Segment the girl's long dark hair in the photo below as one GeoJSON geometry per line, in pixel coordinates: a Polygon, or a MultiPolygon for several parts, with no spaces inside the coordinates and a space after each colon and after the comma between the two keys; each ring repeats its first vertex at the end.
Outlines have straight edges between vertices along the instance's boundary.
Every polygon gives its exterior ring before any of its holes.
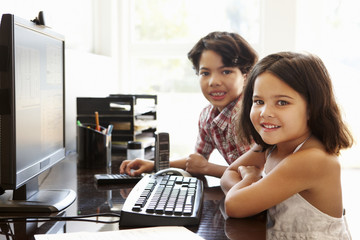
{"type": "Polygon", "coordinates": [[[249,143],[253,140],[257,143],[265,148],[270,147],[262,139],[253,126],[250,119],[250,113],[253,102],[252,99],[256,78],[261,74],[265,72],[270,72],[276,76],[304,97],[307,103],[309,114],[308,125],[313,135],[317,137],[324,145],[327,152],[339,155],[339,150],[351,147],[353,143],[353,138],[350,131],[344,123],[338,106],[336,102],[330,77],[326,68],[321,59],[314,55],[288,52],[282,52],[269,55],[256,64],[247,79],[247,83],[244,90],[243,106],[242,106],[240,122],[241,129],[240,136],[249,143]]]}

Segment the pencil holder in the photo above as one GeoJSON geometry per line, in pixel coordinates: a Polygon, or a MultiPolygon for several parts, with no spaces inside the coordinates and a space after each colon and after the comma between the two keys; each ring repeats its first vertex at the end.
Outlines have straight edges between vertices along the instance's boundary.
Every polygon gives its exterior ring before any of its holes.
{"type": "Polygon", "coordinates": [[[91,169],[105,169],[111,167],[111,134],[106,134],[106,129],[100,125],[101,131],[95,130],[95,124],[88,124],[84,123],[86,124],[77,125],[77,142],[78,164],[78,168],[91,169]]]}

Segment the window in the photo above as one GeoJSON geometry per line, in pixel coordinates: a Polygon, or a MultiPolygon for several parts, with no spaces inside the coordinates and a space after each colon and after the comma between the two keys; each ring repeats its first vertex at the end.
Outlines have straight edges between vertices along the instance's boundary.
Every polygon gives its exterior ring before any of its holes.
{"type": "MultiPolygon", "coordinates": [[[[122,31],[126,39],[125,47],[120,51],[122,56],[126,56],[122,63],[121,75],[122,85],[121,90],[136,93],[153,93],[159,95],[159,129],[170,132],[172,144],[172,153],[180,156],[192,152],[197,134],[197,121],[200,110],[207,103],[200,92],[196,76],[186,55],[198,39],[214,30],[234,31],[239,33],[247,39],[255,48],[261,57],[276,51],[307,51],[319,55],[324,61],[333,79],[335,93],[343,111],[345,119],[351,128],[356,139],[360,134],[360,129],[357,124],[360,119],[358,111],[353,111],[354,97],[359,86],[359,50],[357,46],[360,39],[360,18],[358,14],[360,7],[356,0],[349,0],[289,1],[279,0],[270,2],[262,0],[252,1],[238,0],[212,1],[200,0],[196,1],[184,0],[135,0],[126,2],[123,7],[128,14],[123,14],[127,20],[127,28],[122,31]]],[[[355,145],[352,149],[343,152],[342,157],[345,166],[359,166],[360,162],[356,158],[360,153],[359,146],[355,145]]]]}
{"type": "Polygon", "coordinates": [[[259,1],[246,1],[230,0],[218,1],[200,0],[196,1],[186,0],[154,0],[150,1],[144,0],[129,1],[123,7],[129,9],[128,21],[130,26],[123,34],[128,33],[127,44],[128,48],[123,48],[121,54],[127,51],[128,59],[122,60],[128,64],[128,69],[123,69],[121,77],[123,81],[121,90],[136,93],[142,93],[157,94],[159,99],[158,104],[158,121],[159,131],[165,131],[170,133],[171,149],[171,158],[183,157],[193,152],[197,134],[197,124],[200,111],[207,103],[201,92],[197,78],[190,62],[187,58],[187,53],[200,38],[213,31],[225,31],[238,32],[254,46],[259,45],[259,12],[259,1]]]}
{"type": "MultiPolygon", "coordinates": [[[[327,67],[332,79],[334,90],[344,116],[345,120],[350,127],[355,138],[359,142],[360,130],[359,124],[360,120],[360,112],[356,110],[356,97],[360,88],[360,49],[359,45],[360,39],[360,16],[357,14],[360,10],[360,6],[357,0],[325,0],[317,1],[306,0],[302,1],[298,1],[297,38],[297,48],[300,50],[314,53],[321,57],[327,67]]],[[[343,151],[341,157],[343,166],[359,167],[360,163],[358,157],[360,154],[360,146],[357,144],[351,149],[343,151]]]]}

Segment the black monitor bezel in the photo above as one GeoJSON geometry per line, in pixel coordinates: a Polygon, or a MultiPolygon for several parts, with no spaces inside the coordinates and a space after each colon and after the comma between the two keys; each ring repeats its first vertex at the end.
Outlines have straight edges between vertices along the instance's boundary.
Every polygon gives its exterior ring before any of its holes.
{"type": "Polygon", "coordinates": [[[65,71],[65,39],[63,35],[53,31],[47,27],[42,25],[38,25],[30,21],[25,20],[12,14],[3,14],[0,24],[0,44],[2,51],[4,60],[1,60],[2,64],[0,74],[1,81],[0,86],[2,98],[1,107],[1,131],[0,143],[1,147],[0,170],[0,186],[4,189],[17,189],[33,178],[37,176],[65,158],[65,71]],[[16,25],[61,41],[62,42],[63,68],[63,124],[64,129],[63,134],[63,147],[59,153],[56,153],[56,159],[50,161],[50,165],[40,168],[41,162],[47,159],[39,159],[36,165],[31,167],[34,169],[30,169],[17,173],[16,166],[16,135],[15,122],[16,120],[15,111],[15,39],[14,30],[16,25]]]}

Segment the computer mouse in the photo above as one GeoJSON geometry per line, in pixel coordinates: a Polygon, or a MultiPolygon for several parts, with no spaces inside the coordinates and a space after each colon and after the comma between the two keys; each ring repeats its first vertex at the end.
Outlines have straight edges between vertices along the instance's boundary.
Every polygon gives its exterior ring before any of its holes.
{"type": "Polygon", "coordinates": [[[156,175],[154,176],[160,176],[171,175],[187,177],[191,177],[191,174],[184,170],[180,168],[168,168],[160,170],[154,174],[156,175]]]}

